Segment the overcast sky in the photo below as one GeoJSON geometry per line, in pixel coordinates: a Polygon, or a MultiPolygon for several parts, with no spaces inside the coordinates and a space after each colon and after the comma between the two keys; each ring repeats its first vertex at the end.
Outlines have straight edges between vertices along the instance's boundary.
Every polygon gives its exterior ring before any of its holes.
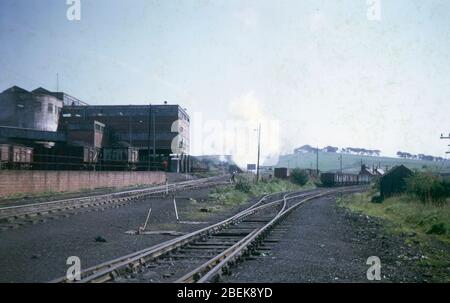
{"type": "Polygon", "coordinates": [[[253,131],[258,121],[262,122],[262,151],[264,156],[290,152],[293,148],[304,144],[379,149],[386,155],[394,155],[398,150],[444,156],[448,142],[439,139],[440,132],[450,133],[449,115],[450,107],[450,1],[381,0],[380,20],[373,20],[373,5],[364,0],[222,1],[81,0],[81,21],[68,21],[66,14],[68,7],[65,0],[0,0],[0,91],[16,84],[30,90],[40,86],[56,90],[56,73],[60,73],[60,89],[91,104],[130,104],[161,103],[165,100],[187,108],[192,120],[192,153],[236,153],[242,163],[251,162],[255,155],[256,132],[253,131]]]}

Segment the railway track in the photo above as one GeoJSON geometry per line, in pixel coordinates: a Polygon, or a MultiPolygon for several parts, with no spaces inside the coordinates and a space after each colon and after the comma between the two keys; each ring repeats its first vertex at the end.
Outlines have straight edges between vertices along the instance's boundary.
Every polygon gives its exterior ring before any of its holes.
{"type": "MultiPolygon", "coordinates": [[[[243,256],[247,255],[257,248],[274,227],[290,213],[305,202],[341,191],[352,191],[356,188],[340,188],[342,189],[314,190],[299,192],[277,193],[264,196],[255,204],[233,216],[225,220],[210,226],[159,244],[87,269],[81,272],[81,280],[75,282],[82,283],[125,282],[175,282],[182,283],[215,281],[220,275],[228,272],[230,267],[243,256]]],[[[66,283],[71,282],[64,277],[50,282],[66,283]]]]}
{"type": "Polygon", "coordinates": [[[130,190],[108,194],[98,195],[76,198],[14,206],[0,208],[0,231],[4,231],[20,227],[27,224],[33,224],[63,217],[68,217],[82,212],[103,210],[109,208],[120,207],[144,198],[149,198],[165,196],[170,193],[183,191],[196,188],[216,186],[229,183],[225,177],[212,177],[186,181],[158,186],[135,190],[130,190]]]}

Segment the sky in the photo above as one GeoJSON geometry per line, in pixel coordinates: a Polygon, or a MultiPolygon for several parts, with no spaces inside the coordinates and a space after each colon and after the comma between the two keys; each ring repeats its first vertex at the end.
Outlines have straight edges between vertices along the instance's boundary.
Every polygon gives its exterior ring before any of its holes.
{"type": "Polygon", "coordinates": [[[240,164],[256,162],[257,126],[261,122],[261,153],[267,163],[276,161],[278,155],[292,152],[293,148],[306,144],[316,146],[361,147],[381,150],[384,155],[394,155],[398,150],[444,156],[449,143],[439,138],[441,133],[449,133],[450,89],[450,1],[442,0],[292,0],[265,1],[227,0],[168,0],[160,1],[80,0],[80,20],[69,20],[66,12],[73,6],[64,0],[0,0],[0,91],[15,85],[31,90],[40,86],[56,91],[56,74],[59,74],[59,89],[91,104],[142,104],[167,102],[185,107],[191,117],[191,153],[196,154],[233,154],[240,164]]]}

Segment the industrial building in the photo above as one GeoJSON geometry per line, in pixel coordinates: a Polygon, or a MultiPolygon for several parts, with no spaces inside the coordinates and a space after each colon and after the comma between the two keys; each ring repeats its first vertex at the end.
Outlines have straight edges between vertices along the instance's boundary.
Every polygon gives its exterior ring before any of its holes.
{"type": "Polygon", "coordinates": [[[16,86],[15,86],[3,91],[0,95],[0,104],[1,108],[0,113],[0,125],[5,126],[21,128],[26,128],[35,130],[50,131],[57,131],[60,113],[63,106],[63,101],[50,94],[43,94],[40,89],[30,92],[16,86]]]}
{"type": "Polygon", "coordinates": [[[137,148],[139,151],[139,156],[142,161],[148,161],[149,157],[159,161],[169,160],[167,157],[173,152],[179,154],[188,154],[189,148],[189,127],[190,119],[185,110],[178,105],[130,105],[124,106],[120,105],[104,106],[64,106],[61,117],[61,131],[74,124],[91,124],[97,121],[104,124],[108,133],[108,137],[111,142],[137,148]]]}
{"type": "MultiPolygon", "coordinates": [[[[53,169],[154,170],[189,171],[189,131],[190,119],[185,109],[178,105],[164,103],[159,105],[91,105],[63,92],[52,92],[41,87],[30,91],[14,86],[0,93],[0,143],[26,147],[34,149],[33,164],[26,166],[35,169],[53,169]]],[[[11,161],[15,155],[4,156],[3,162],[11,161]]]]}

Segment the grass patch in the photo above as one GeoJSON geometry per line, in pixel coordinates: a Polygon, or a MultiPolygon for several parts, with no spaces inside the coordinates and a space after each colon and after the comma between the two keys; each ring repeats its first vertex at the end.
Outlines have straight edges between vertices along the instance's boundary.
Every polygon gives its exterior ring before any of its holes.
{"type": "Polygon", "coordinates": [[[426,257],[418,262],[418,266],[422,267],[432,279],[433,281],[446,282],[450,282],[450,204],[437,205],[429,203],[425,204],[418,199],[407,195],[403,195],[389,198],[380,203],[375,203],[371,202],[372,195],[368,192],[343,196],[338,201],[338,206],[345,207],[353,211],[375,217],[381,218],[387,233],[403,236],[406,244],[411,245],[416,245],[426,257]]]}
{"type": "Polygon", "coordinates": [[[290,181],[278,179],[264,180],[257,183],[245,179],[243,180],[238,180],[236,185],[219,186],[215,188],[210,192],[206,201],[204,202],[196,202],[195,205],[197,211],[186,214],[189,220],[204,220],[213,213],[219,213],[228,208],[238,206],[246,202],[251,198],[258,197],[271,193],[296,190],[302,189],[315,188],[314,184],[308,182],[305,186],[301,186],[291,183],[290,181]]]}
{"type": "Polygon", "coordinates": [[[450,245],[450,234],[449,230],[450,224],[450,205],[446,204],[441,206],[430,204],[425,204],[411,197],[405,195],[389,198],[381,203],[370,203],[371,197],[369,193],[358,193],[343,198],[338,201],[338,205],[344,206],[354,211],[362,212],[368,215],[385,219],[391,223],[394,231],[403,232],[414,232],[423,235],[433,235],[441,241],[450,245]]]}

